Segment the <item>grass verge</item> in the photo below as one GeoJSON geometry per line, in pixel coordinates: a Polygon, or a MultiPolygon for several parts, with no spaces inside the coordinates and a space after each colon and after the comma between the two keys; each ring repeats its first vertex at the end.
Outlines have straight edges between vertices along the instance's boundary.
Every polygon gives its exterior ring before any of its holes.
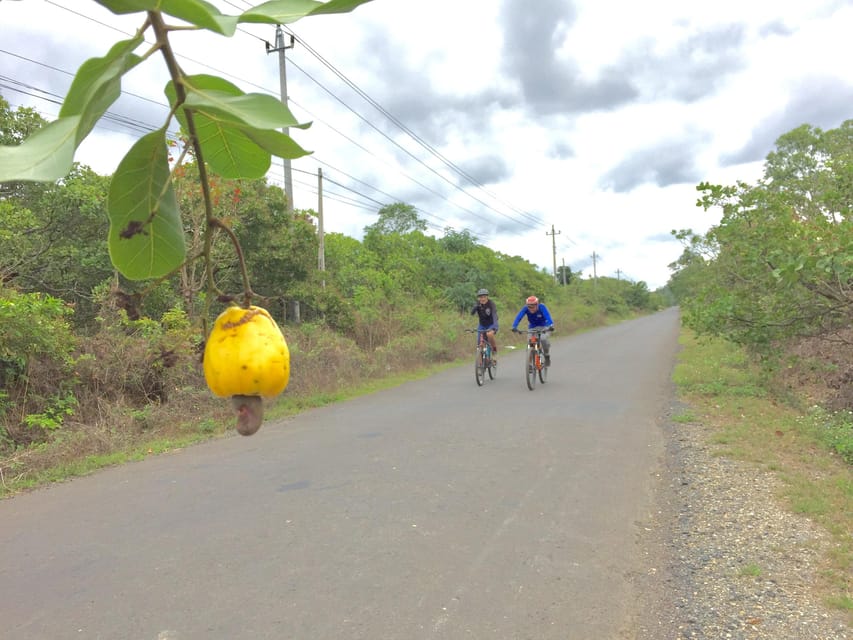
{"type": "MultiPolygon", "coordinates": [[[[104,468],[141,460],[149,456],[172,452],[211,439],[235,436],[234,419],[227,400],[215,398],[204,390],[193,394],[186,407],[179,407],[176,402],[158,408],[152,405],[146,413],[146,428],[117,437],[114,429],[108,429],[102,434],[94,436],[91,429],[68,432],[50,442],[22,450],[0,460],[0,498],[8,497],[21,492],[87,475],[104,468]],[[174,425],[174,415],[181,416],[182,423],[174,425]],[[100,442],[104,446],[94,448],[92,442],[100,442]]],[[[397,373],[329,390],[319,390],[312,393],[284,394],[266,406],[265,421],[281,419],[312,409],[397,386],[406,382],[418,379],[463,362],[458,360],[453,362],[429,365],[416,370],[397,373]]],[[[128,411],[129,416],[139,412],[128,411]]]]}
{"type": "Polygon", "coordinates": [[[674,375],[682,399],[691,409],[683,415],[713,428],[711,441],[715,454],[753,463],[773,472],[780,478],[782,488],[780,498],[785,508],[808,517],[829,532],[833,542],[825,560],[821,590],[828,605],[853,613],[853,463],[847,452],[853,451],[850,414],[830,414],[815,408],[805,413],[778,399],[768,392],[771,382],[737,345],[715,339],[700,339],[686,329],[681,336],[682,348],[674,375]]]}

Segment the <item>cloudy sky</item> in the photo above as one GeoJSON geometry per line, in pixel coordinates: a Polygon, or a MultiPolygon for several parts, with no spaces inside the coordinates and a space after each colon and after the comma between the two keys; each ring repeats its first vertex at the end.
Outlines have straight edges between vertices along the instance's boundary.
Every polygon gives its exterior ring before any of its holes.
{"type": "MultiPolygon", "coordinates": [[[[853,116],[853,0],[720,0],[704,3],[662,0],[374,0],[348,15],[307,18],[287,27],[297,40],[287,54],[286,74],[290,107],[298,119],[314,125],[290,133],[312,156],[292,162],[295,207],[317,209],[317,169],[323,169],[325,229],[359,238],[381,205],[400,200],[414,205],[437,237],[448,227],[471,232],[492,249],[527,259],[550,272],[554,259],[589,277],[596,274],[646,282],[652,290],[665,284],[681,248],[669,232],[686,227],[703,233],[718,218],[695,207],[698,182],[755,182],[778,136],[804,123],[830,130],[853,116]]],[[[13,106],[30,105],[52,120],[80,62],[100,55],[141,25],[140,16],[116,17],[90,0],[0,0],[0,92],[13,106]]],[[[187,73],[214,73],[230,80],[246,91],[280,95],[278,54],[267,54],[264,41],[275,42],[273,26],[245,25],[231,38],[181,31],[172,40],[187,73]]],[[[163,89],[167,78],[161,58],[155,56],[129,74],[109,117],[79,149],[76,159],[108,175],[139,134],[161,126],[167,114],[163,89]]],[[[237,14],[253,4],[244,0],[212,0],[224,13],[237,14]]],[[[268,179],[283,184],[282,162],[275,159],[268,179]]]]}

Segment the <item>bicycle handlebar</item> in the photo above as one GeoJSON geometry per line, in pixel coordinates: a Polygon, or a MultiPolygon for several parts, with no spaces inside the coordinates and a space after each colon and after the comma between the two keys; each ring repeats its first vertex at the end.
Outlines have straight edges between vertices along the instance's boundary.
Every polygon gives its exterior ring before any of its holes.
{"type": "MultiPolygon", "coordinates": [[[[525,331],[529,334],[540,334],[548,332],[553,332],[555,328],[551,327],[528,327],[525,331]]],[[[515,333],[522,333],[522,331],[516,328],[516,329],[511,330],[515,333]]]]}

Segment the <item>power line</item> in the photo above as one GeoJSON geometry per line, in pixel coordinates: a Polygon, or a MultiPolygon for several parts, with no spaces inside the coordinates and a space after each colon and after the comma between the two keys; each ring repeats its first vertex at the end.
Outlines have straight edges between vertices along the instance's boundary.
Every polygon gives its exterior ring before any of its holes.
{"type": "MultiPolygon", "coordinates": [[[[437,158],[446,166],[496,200],[500,202],[514,211],[539,225],[544,224],[540,218],[517,208],[488,191],[481,183],[457,165],[448,159],[436,149],[408,127],[365,92],[314,49],[303,39],[296,34],[291,29],[287,28],[294,38],[334,74],[366,101],[425,149],[431,154],[437,158]]],[[[489,206],[479,201],[485,206],[489,206]]]]}
{"type": "MultiPolygon", "coordinates": [[[[438,172],[397,142],[371,122],[348,105],[321,83],[314,78],[291,59],[290,63],[305,75],[330,96],[337,101],[354,115],[411,158],[423,166],[437,177],[456,189],[468,196],[476,200],[488,209],[515,222],[520,222],[510,216],[494,210],[487,204],[478,199],[473,197],[452,181],[438,172]]],[[[455,205],[470,215],[477,217],[488,222],[486,218],[458,204],[455,205]]],[[[529,223],[521,223],[530,227],[529,223]]],[[[435,191],[431,191],[435,194],[438,195],[435,191]]]]}
{"type": "MultiPolygon", "coordinates": [[[[450,161],[396,118],[347,78],[303,40],[299,38],[302,45],[337,76],[408,135],[445,164],[467,180],[481,188],[481,184],[450,161]]],[[[531,224],[494,209],[427,165],[350,107],[304,70],[294,63],[299,70],[337,101],[394,145],[455,189],[477,201],[489,211],[522,225],[533,228],[531,224]]],[[[489,219],[456,203],[451,202],[447,197],[408,175],[402,174],[422,188],[443,199],[464,213],[490,223],[489,219]]],[[[46,0],[50,4],[85,19],[123,34],[130,35],[118,28],[52,1],[46,0]]],[[[143,128],[154,131],[157,127],[139,124],[129,118],[115,114],[109,116],[118,124],[130,128],[143,128]]],[[[243,79],[211,66],[203,62],[179,54],[181,58],[208,68],[246,83],[243,79]]],[[[0,50],[7,54],[65,74],[72,75],[68,72],[11,52],[0,50]]],[[[332,130],[374,157],[380,159],[376,155],[332,126],[325,123],[332,130]]],[[[168,106],[145,97],[124,91],[123,93],[165,108],[168,106]]],[[[538,222],[537,218],[508,205],[521,215],[538,222]]],[[[240,28],[242,33],[262,41],[266,40],[240,28]]],[[[269,90],[258,85],[251,85],[271,94],[269,90]]],[[[240,9],[235,4],[226,1],[228,5],[240,9]]],[[[439,216],[432,217],[443,221],[439,216]]]]}

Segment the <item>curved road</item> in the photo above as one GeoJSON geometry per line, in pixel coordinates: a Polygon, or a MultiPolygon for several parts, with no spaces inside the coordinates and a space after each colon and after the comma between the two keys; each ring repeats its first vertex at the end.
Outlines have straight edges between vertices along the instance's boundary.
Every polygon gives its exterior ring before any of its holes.
{"type": "Polygon", "coordinates": [[[648,611],[643,577],[653,570],[646,542],[665,452],[664,422],[671,398],[670,378],[677,348],[678,312],[673,310],[571,337],[554,337],[550,382],[530,393],[523,380],[522,352],[502,349],[498,379],[478,389],[470,364],[425,379],[265,425],[256,436],[227,438],[120,467],[0,502],[0,636],[5,640],[159,640],[326,639],[405,640],[484,638],[514,640],[635,638],[648,611]]]}

